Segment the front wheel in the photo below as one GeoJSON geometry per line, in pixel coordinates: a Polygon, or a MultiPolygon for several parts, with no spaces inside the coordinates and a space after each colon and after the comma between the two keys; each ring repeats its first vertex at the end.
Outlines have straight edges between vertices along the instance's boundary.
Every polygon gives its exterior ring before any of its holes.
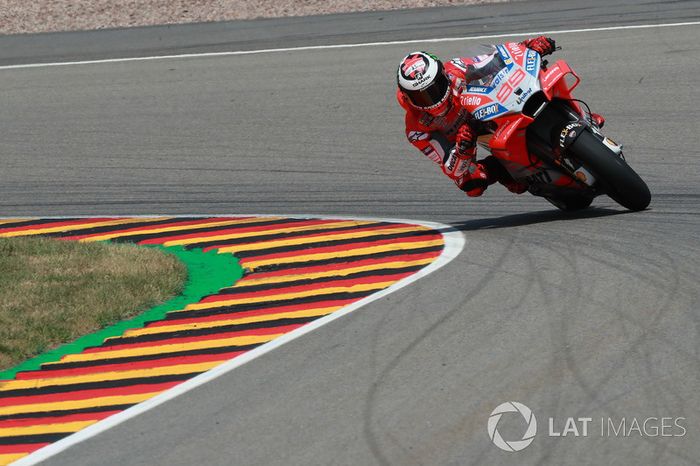
{"type": "Polygon", "coordinates": [[[589,130],[581,131],[579,136],[571,145],[568,152],[574,157],[583,163],[585,167],[591,171],[608,196],[624,207],[634,211],[644,210],[649,204],[651,199],[651,194],[646,184],[639,176],[623,159],[608,148],[593,134],[589,130]]]}

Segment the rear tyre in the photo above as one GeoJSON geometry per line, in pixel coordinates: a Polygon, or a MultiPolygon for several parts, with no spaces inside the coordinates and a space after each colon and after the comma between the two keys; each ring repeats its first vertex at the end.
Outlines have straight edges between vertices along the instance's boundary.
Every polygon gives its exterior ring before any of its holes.
{"type": "Polygon", "coordinates": [[[585,167],[593,173],[597,181],[603,188],[608,196],[627,209],[635,211],[644,210],[649,204],[652,196],[646,184],[639,176],[623,159],[608,148],[593,134],[588,129],[582,132],[569,148],[569,153],[583,163],[585,167]]]}

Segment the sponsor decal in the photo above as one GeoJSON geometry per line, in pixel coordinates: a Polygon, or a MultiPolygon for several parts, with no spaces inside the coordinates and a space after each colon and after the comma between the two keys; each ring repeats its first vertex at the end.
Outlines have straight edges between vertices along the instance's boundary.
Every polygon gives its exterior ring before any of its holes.
{"type": "Polygon", "coordinates": [[[521,58],[524,54],[524,51],[521,45],[517,43],[508,43],[507,45],[508,49],[513,56],[517,59],[521,58]]]}
{"type": "Polygon", "coordinates": [[[467,86],[467,91],[471,93],[480,93],[487,94],[491,92],[491,89],[481,86],[467,86]]]}
{"type": "Polygon", "coordinates": [[[460,98],[460,104],[463,106],[468,107],[466,106],[476,107],[480,106],[482,104],[483,98],[478,96],[468,95],[462,95],[460,98]]]}
{"type": "Polygon", "coordinates": [[[519,106],[521,104],[532,94],[533,90],[534,89],[530,88],[529,89],[522,93],[520,95],[516,101],[516,102],[519,106]]]}
{"type": "Polygon", "coordinates": [[[457,166],[457,156],[453,148],[448,155],[444,165],[442,168],[446,175],[453,179],[457,176],[455,169],[457,166]]]}
{"type": "Polygon", "coordinates": [[[566,149],[583,128],[583,124],[575,122],[566,125],[562,130],[560,134],[559,140],[559,144],[562,149],[566,149]]]}
{"type": "Polygon", "coordinates": [[[564,73],[557,67],[555,70],[553,66],[550,71],[545,77],[543,81],[543,88],[547,88],[551,86],[564,76],[564,73]]]}
{"type": "Polygon", "coordinates": [[[428,139],[429,135],[428,133],[417,131],[410,131],[408,134],[408,138],[410,142],[414,142],[422,140],[428,139]]]}
{"type": "Polygon", "coordinates": [[[510,59],[511,58],[510,55],[506,49],[503,45],[498,45],[497,48],[499,53],[503,59],[505,61],[510,59]]]}
{"type": "Polygon", "coordinates": [[[514,90],[515,86],[521,83],[526,76],[525,72],[518,68],[511,76],[509,80],[500,87],[496,96],[499,101],[504,102],[510,97],[514,90]]]}
{"type": "Polygon", "coordinates": [[[432,76],[425,76],[421,75],[411,83],[411,86],[416,89],[420,89],[425,84],[431,81],[432,80],[432,76]]]}
{"type": "Polygon", "coordinates": [[[406,78],[413,79],[420,79],[425,72],[428,64],[424,57],[421,55],[415,54],[417,55],[411,55],[405,59],[402,65],[402,73],[406,78]]]}
{"type": "Polygon", "coordinates": [[[469,171],[473,173],[471,170],[471,165],[475,165],[468,161],[464,160],[460,160],[458,168],[455,171],[454,176],[458,177],[462,177],[467,171],[469,171]]]}
{"type": "Polygon", "coordinates": [[[534,76],[536,76],[536,71],[537,67],[538,57],[537,53],[532,50],[528,50],[527,53],[525,65],[526,71],[527,71],[534,76]]]}
{"type": "Polygon", "coordinates": [[[464,160],[458,156],[457,156],[455,147],[450,152],[444,166],[444,171],[453,179],[462,177],[468,170],[472,174],[477,166],[469,160],[464,160]]]}
{"type": "Polygon", "coordinates": [[[499,126],[495,134],[494,135],[494,139],[499,139],[505,130],[506,128],[510,127],[510,123],[503,125],[499,125],[499,126]]]}
{"type": "Polygon", "coordinates": [[[473,116],[478,120],[482,120],[488,117],[492,117],[508,110],[496,103],[484,107],[480,108],[473,112],[473,116]]]}
{"type": "Polygon", "coordinates": [[[510,69],[508,68],[503,68],[495,77],[491,83],[492,87],[496,87],[503,81],[510,71],[510,69]]]}
{"type": "Polygon", "coordinates": [[[458,160],[455,149],[453,149],[449,154],[447,159],[445,162],[445,170],[451,173],[454,171],[456,164],[458,160]]]}

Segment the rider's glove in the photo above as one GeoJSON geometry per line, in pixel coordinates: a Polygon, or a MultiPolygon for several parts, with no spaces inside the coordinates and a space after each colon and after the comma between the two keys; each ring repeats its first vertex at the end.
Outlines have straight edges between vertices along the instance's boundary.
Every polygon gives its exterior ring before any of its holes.
{"type": "Polygon", "coordinates": [[[488,177],[483,167],[479,164],[475,162],[476,150],[476,134],[469,125],[464,124],[458,130],[454,147],[447,156],[443,166],[443,170],[449,177],[453,179],[456,185],[470,196],[481,196],[488,185],[488,177]]]}
{"type": "Polygon", "coordinates": [[[477,197],[482,195],[488,186],[488,176],[482,164],[471,161],[469,161],[468,168],[463,175],[455,179],[455,182],[460,189],[466,192],[467,195],[471,197],[477,197]]]}
{"type": "Polygon", "coordinates": [[[476,141],[477,137],[475,133],[468,124],[464,124],[459,129],[457,133],[455,147],[458,156],[465,158],[473,158],[476,154],[476,141]]]}
{"type": "Polygon", "coordinates": [[[554,52],[556,45],[554,39],[543,36],[539,36],[534,38],[523,41],[521,44],[537,52],[542,56],[548,55],[554,52]]]}

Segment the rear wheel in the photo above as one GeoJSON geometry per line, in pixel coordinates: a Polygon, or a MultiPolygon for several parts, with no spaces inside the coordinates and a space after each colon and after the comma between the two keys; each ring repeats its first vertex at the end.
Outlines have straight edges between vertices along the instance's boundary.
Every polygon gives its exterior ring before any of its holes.
{"type": "Polygon", "coordinates": [[[635,211],[644,210],[649,204],[652,196],[646,184],[632,168],[623,159],[608,148],[593,134],[588,129],[582,132],[569,148],[568,152],[584,164],[594,175],[597,181],[604,189],[607,195],[625,208],[635,211]]]}

